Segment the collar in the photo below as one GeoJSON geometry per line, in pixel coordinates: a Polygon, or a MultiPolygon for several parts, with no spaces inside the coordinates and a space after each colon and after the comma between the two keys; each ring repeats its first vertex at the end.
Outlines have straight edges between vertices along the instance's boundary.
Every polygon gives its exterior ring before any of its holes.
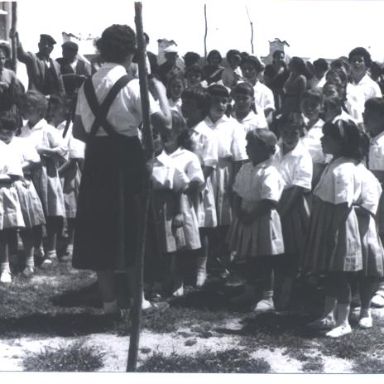
{"type": "Polygon", "coordinates": [[[254,170],[263,169],[264,169],[272,165],[273,161],[273,158],[270,158],[262,162],[257,164],[258,165],[253,165],[251,161],[250,163],[254,170]]]}
{"type": "Polygon", "coordinates": [[[236,116],[235,110],[234,112],[233,110],[232,117],[234,118],[240,122],[243,123],[241,122],[246,122],[251,120],[256,117],[257,114],[252,110],[241,120],[239,120],[236,116]]]}
{"type": "Polygon", "coordinates": [[[169,165],[169,164],[171,161],[170,157],[168,156],[164,150],[155,158],[155,160],[156,162],[166,166],[169,165]]]}
{"type": "Polygon", "coordinates": [[[208,127],[212,129],[215,129],[219,124],[224,122],[228,122],[230,118],[226,115],[224,113],[224,116],[222,117],[214,123],[210,118],[208,115],[204,120],[208,127]]]}
{"type": "Polygon", "coordinates": [[[26,128],[31,131],[36,131],[41,129],[48,124],[46,120],[44,119],[42,119],[36,123],[33,127],[30,127],[27,121],[26,128]]]}
{"type": "Polygon", "coordinates": [[[367,72],[361,79],[360,81],[356,83],[357,82],[352,81],[351,84],[354,85],[363,85],[371,82],[371,80],[372,80],[368,74],[367,72]]]}
{"type": "Polygon", "coordinates": [[[380,133],[379,134],[372,138],[371,139],[371,143],[376,143],[381,139],[379,138],[384,137],[384,131],[380,133]]]}
{"type": "Polygon", "coordinates": [[[288,156],[293,157],[297,157],[301,156],[302,152],[304,149],[305,148],[300,138],[298,142],[298,143],[294,149],[285,154],[283,152],[283,144],[281,138],[278,145],[280,150],[276,153],[276,156],[280,159],[281,159],[288,156]]]}

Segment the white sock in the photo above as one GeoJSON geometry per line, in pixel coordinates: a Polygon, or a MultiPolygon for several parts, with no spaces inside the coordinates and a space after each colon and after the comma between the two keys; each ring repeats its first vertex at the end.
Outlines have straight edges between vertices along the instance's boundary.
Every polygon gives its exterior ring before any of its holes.
{"type": "Polygon", "coordinates": [[[10,267],[9,262],[4,262],[0,264],[0,271],[3,272],[10,272],[10,267]]]}
{"type": "Polygon", "coordinates": [[[34,261],[34,256],[29,256],[31,257],[27,257],[26,260],[26,267],[31,267],[33,268],[35,266],[34,261]]]}
{"type": "Polygon", "coordinates": [[[109,314],[118,312],[118,305],[117,300],[112,300],[114,301],[107,302],[103,302],[103,309],[105,314],[109,314]]]}

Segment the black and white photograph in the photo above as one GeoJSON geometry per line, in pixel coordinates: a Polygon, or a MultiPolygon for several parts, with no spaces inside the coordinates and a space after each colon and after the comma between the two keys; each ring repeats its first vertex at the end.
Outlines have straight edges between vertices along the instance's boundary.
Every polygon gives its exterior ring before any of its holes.
{"type": "MultiPolygon", "coordinates": [[[[226,380],[336,380],[334,374],[346,374],[346,380],[381,380],[384,373],[384,42],[382,35],[384,0],[65,0],[0,1],[0,375],[28,373],[28,380],[41,380],[32,373],[92,373],[92,380],[116,379],[115,373],[119,380],[195,381],[199,379],[226,380]]],[[[70,376],[73,381],[87,376],[70,376]]]]}

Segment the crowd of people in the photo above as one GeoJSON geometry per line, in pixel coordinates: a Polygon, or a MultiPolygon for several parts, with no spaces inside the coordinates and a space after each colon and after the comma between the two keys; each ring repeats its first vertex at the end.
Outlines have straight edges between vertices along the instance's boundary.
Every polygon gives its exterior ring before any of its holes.
{"type": "Polygon", "coordinates": [[[153,188],[149,218],[146,265],[147,293],[142,305],[144,309],[152,306],[149,295],[183,297],[185,280],[192,274],[195,287],[202,287],[215,263],[227,285],[243,285],[241,294],[230,299],[232,304],[247,303],[256,313],[290,308],[293,299],[295,281],[299,278],[321,276],[325,289],[323,316],[307,326],[328,330],[327,336],[335,338],[352,332],[348,319],[353,295],[358,295],[360,300],[359,327],[372,328],[371,306],[384,307],[384,205],[382,190],[384,179],[384,127],[383,70],[365,48],[357,47],[346,55],[331,61],[320,58],[311,63],[297,57],[287,59],[283,51],[274,51],[272,64],[266,65],[256,56],[233,49],[227,51],[225,63],[219,51],[213,49],[204,61],[196,52],[187,52],[181,61],[175,43],[164,49],[165,61],[161,65],[153,53],[147,52],[150,92],[150,113],[155,154],[154,159],[146,163],[141,142],[142,110],[136,58],[136,36],[129,26],[113,25],[105,30],[98,42],[97,68],[79,59],[77,43],[63,43],[63,57],[54,61],[50,57],[55,41],[50,35],[41,35],[38,54],[25,52],[18,41],[18,59],[27,65],[29,87],[26,93],[14,72],[4,67],[10,51],[0,47],[0,159],[1,228],[0,233],[1,284],[13,281],[8,257],[16,235],[22,239],[25,259],[22,274],[32,276],[37,265],[47,268],[58,261],[72,260],[74,268],[96,270],[105,314],[119,312],[115,276],[117,271],[128,273],[130,282],[135,283],[133,269],[142,217],[142,198],[146,175],[151,179],[153,188]],[[63,227],[68,238],[64,254],[57,252],[57,241],[63,234],[63,227]]]}

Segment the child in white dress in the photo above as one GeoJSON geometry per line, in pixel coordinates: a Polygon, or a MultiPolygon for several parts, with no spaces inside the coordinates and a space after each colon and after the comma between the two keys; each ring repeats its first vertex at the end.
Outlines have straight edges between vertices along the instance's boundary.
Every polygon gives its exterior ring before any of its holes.
{"type": "Polygon", "coordinates": [[[199,159],[204,175],[205,184],[203,189],[199,195],[197,207],[197,215],[200,231],[200,238],[202,246],[200,256],[196,258],[198,266],[197,271],[196,286],[199,287],[203,286],[207,277],[206,268],[209,251],[209,236],[214,228],[217,226],[217,217],[215,199],[212,180],[214,170],[218,162],[218,143],[213,131],[203,121],[207,115],[209,110],[209,95],[206,89],[198,88],[191,88],[184,91],[182,95],[182,112],[190,132],[192,144],[192,152],[196,154],[199,159]]]}
{"type": "Polygon", "coordinates": [[[285,266],[281,282],[281,293],[279,296],[279,306],[283,308],[287,307],[289,303],[294,279],[297,275],[299,271],[299,264],[303,254],[310,216],[309,207],[305,195],[311,191],[312,176],[313,168],[311,156],[300,139],[304,131],[304,121],[299,113],[283,114],[278,120],[277,125],[281,136],[279,144],[279,150],[275,157],[276,165],[284,181],[284,190],[281,198],[279,202],[279,212],[281,220],[284,240],[285,256],[284,261],[285,266]]]}
{"type": "Polygon", "coordinates": [[[181,74],[175,74],[168,80],[167,87],[167,93],[169,105],[170,109],[178,112],[181,113],[181,109],[182,101],[181,96],[185,88],[185,83],[184,76],[181,74]]]}
{"type": "Polygon", "coordinates": [[[250,161],[242,166],[233,185],[235,218],[231,225],[228,238],[230,251],[235,252],[235,263],[243,267],[247,282],[245,292],[232,301],[256,300],[256,284],[261,282],[261,298],[254,307],[254,311],[259,312],[274,310],[273,295],[273,271],[279,269],[284,248],[283,238],[280,218],[276,208],[283,190],[283,181],[278,170],[274,165],[273,156],[275,152],[277,139],[273,133],[266,129],[258,129],[247,133],[247,151],[250,161]]]}
{"type": "MultiPolygon", "coordinates": [[[[351,285],[360,275],[366,283],[371,277],[376,278],[383,275],[383,252],[377,234],[372,233],[368,236],[371,242],[376,238],[374,245],[367,243],[367,228],[375,231],[370,222],[370,216],[375,210],[375,192],[377,185],[367,186],[367,178],[362,171],[360,164],[367,146],[366,136],[361,133],[354,122],[342,119],[324,125],[322,143],[324,152],[332,155],[333,159],[324,171],[318,184],[315,188],[310,222],[303,266],[306,271],[326,275],[326,293],[323,316],[309,325],[323,329],[331,329],[325,336],[336,338],[352,332],[348,319],[352,293],[351,285]]],[[[366,289],[365,297],[362,296],[362,308],[360,324],[363,328],[367,326],[369,313],[363,309],[369,303],[373,293],[368,294],[366,289]]]]}
{"type": "MultiPolygon", "coordinates": [[[[183,292],[184,275],[183,274],[183,256],[193,258],[200,255],[200,252],[192,252],[201,248],[199,229],[199,225],[197,217],[197,207],[200,193],[204,186],[205,181],[199,159],[196,154],[190,151],[192,145],[190,132],[187,128],[186,123],[182,116],[176,112],[172,110],[172,129],[165,141],[165,151],[174,162],[177,168],[181,171],[186,174],[189,180],[188,188],[181,194],[180,209],[183,216],[183,227],[185,242],[185,247],[182,252],[178,255],[174,264],[175,268],[175,288],[173,291],[173,296],[181,296],[183,292]]],[[[198,269],[198,262],[195,269],[198,269]]],[[[194,271],[196,275],[198,271],[194,271]]]]}
{"type": "Polygon", "coordinates": [[[42,227],[45,223],[45,219],[42,205],[31,179],[31,170],[40,163],[40,157],[32,144],[27,139],[14,136],[17,128],[16,124],[12,118],[8,124],[2,124],[1,133],[1,140],[7,145],[7,149],[12,153],[15,162],[18,161],[23,171],[23,177],[15,181],[14,185],[16,189],[22,211],[25,228],[20,229],[20,233],[23,243],[25,259],[25,266],[23,270],[23,275],[27,277],[34,273],[35,268],[34,257],[34,245],[37,239],[41,238],[42,227]]]}
{"type": "Polygon", "coordinates": [[[234,101],[232,116],[234,118],[243,126],[246,133],[253,129],[264,128],[268,128],[268,124],[263,111],[260,112],[256,110],[255,104],[254,93],[254,89],[249,83],[241,82],[236,85],[233,89],[231,93],[231,97],[234,101]]]}
{"type": "Polygon", "coordinates": [[[8,139],[10,127],[12,130],[16,128],[16,121],[6,116],[0,116],[0,199],[1,203],[0,208],[0,283],[7,284],[11,283],[12,279],[9,261],[9,248],[17,229],[25,226],[19,199],[14,182],[23,177],[23,174],[20,159],[10,150],[5,142],[8,139]]]}
{"type": "Polygon", "coordinates": [[[62,224],[65,213],[64,197],[62,187],[58,173],[59,164],[65,159],[66,150],[63,145],[63,141],[59,133],[56,128],[48,124],[44,118],[47,110],[47,100],[42,94],[36,91],[29,91],[21,98],[21,111],[23,118],[28,121],[21,129],[20,136],[28,139],[35,147],[41,158],[41,166],[35,169],[32,174],[32,180],[42,203],[47,224],[47,252],[44,260],[42,266],[48,266],[52,264],[52,261],[57,260],[57,237],[61,232],[62,224]]]}

